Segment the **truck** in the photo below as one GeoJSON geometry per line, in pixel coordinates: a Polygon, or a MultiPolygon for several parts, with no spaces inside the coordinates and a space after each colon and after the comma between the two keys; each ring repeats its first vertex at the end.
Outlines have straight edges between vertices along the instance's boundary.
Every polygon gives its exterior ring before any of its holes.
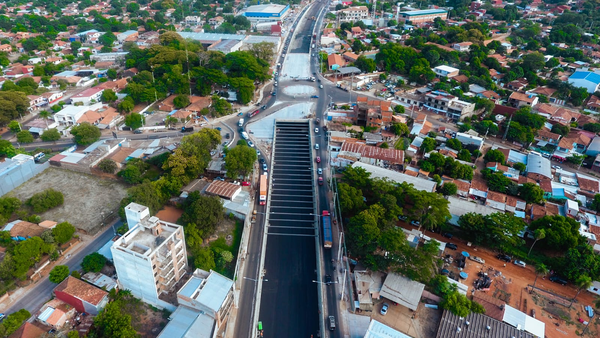
{"type": "Polygon", "coordinates": [[[266,204],[267,194],[267,176],[268,175],[264,174],[260,176],[260,192],[259,199],[260,205],[264,205],[266,204]]]}
{"type": "Polygon", "coordinates": [[[257,115],[259,112],[260,114],[260,109],[257,109],[257,110],[250,112],[249,111],[247,115],[248,117],[249,118],[250,118],[257,115]]]}
{"type": "Polygon", "coordinates": [[[181,132],[183,133],[188,132],[192,132],[194,129],[193,125],[192,127],[184,127],[186,126],[182,127],[181,132]]]}
{"type": "Polygon", "coordinates": [[[323,210],[322,215],[323,238],[324,248],[329,249],[332,247],[332,235],[331,220],[329,212],[327,210],[323,210]]]}
{"type": "Polygon", "coordinates": [[[335,86],[338,88],[345,91],[348,91],[349,87],[348,86],[344,84],[339,84],[339,83],[335,86]]]}

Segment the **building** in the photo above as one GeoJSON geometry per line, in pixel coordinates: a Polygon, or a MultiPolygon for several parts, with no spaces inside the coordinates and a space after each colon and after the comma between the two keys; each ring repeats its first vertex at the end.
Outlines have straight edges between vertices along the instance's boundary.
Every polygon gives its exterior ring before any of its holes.
{"type": "Polygon", "coordinates": [[[457,121],[473,115],[475,110],[475,104],[461,100],[454,96],[442,91],[433,91],[426,94],[424,100],[424,107],[437,113],[446,116],[450,119],[457,121]]]}
{"type": "Polygon", "coordinates": [[[366,97],[357,97],[357,104],[353,106],[353,113],[348,115],[350,117],[354,124],[365,126],[380,128],[389,125],[392,121],[393,111],[391,108],[391,103],[388,101],[374,100],[370,100],[366,97]]]}
{"type": "Polygon", "coordinates": [[[117,39],[118,42],[121,43],[125,42],[126,39],[134,37],[137,38],[138,36],[138,31],[136,30],[127,30],[126,32],[120,33],[116,35],[117,39]]]}
{"type": "Polygon", "coordinates": [[[587,89],[588,93],[592,94],[593,93],[598,91],[600,87],[600,74],[594,72],[588,71],[577,71],[571,75],[568,80],[569,83],[576,87],[583,87],[587,89]]]}
{"type": "Polygon", "coordinates": [[[1,231],[8,231],[12,240],[17,241],[22,241],[32,237],[39,237],[47,229],[38,225],[34,223],[29,222],[20,220],[16,220],[7,224],[1,231]]]}
{"type": "Polygon", "coordinates": [[[341,55],[333,53],[335,54],[332,54],[328,55],[327,60],[328,58],[328,69],[331,70],[336,70],[341,67],[345,66],[346,62],[343,59],[341,55]]]}
{"type": "Polygon", "coordinates": [[[520,108],[524,106],[528,106],[532,107],[536,105],[538,102],[539,98],[536,96],[532,94],[527,94],[519,92],[512,92],[510,96],[509,97],[509,103],[513,105],[515,107],[520,108]]]}
{"type": "Polygon", "coordinates": [[[547,178],[552,179],[551,167],[550,160],[541,156],[541,155],[532,152],[527,155],[527,162],[526,167],[527,177],[537,181],[542,179],[547,178]]]}
{"type": "Polygon", "coordinates": [[[0,196],[3,196],[36,175],[40,173],[49,166],[48,162],[41,164],[36,164],[33,156],[22,154],[18,154],[11,158],[5,158],[4,162],[0,162],[0,196]]]}
{"type": "Polygon", "coordinates": [[[337,14],[340,22],[353,22],[368,19],[369,17],[369,12],[367,6],[354,6],[348,8],[337,11],[337,14]]]}
{"type": "Polygon", "coordinates": [[[79,124],[79,120],[87,111],[91,111],[99,109],[102,107],[102,103],[98,103],[90,106],[80,106],[68,105],[57,113],[53,115],[54,121],[60,125],[58,126],[73,126],[79,124]]]}
{"type": "Polygon", "coordinates": [[[460,70],[456,68],[444,65],[441,65],[434,68],[432,68],[432,70],[436,75],[437,77],[444,78],[450,78],[454,77],[458,75],[460,70]]]}
{"type": "Polygon", "coordinates": [[[126,209],[127,222],[130,230],[113,244],[111,250],[120,288],[130,290],[133,295],[143,301],[158,307],[173,310],[174,306],[158,298],[163,294],[171,291],[172,287],[186,274],[187,258],[183,228],[179,225],[162,221],[156,217],[150,217],[148,208],[131,202],[126,209]]]}
{"type": "Polygon", "coordinates": [[[436,338],[450,338],[473,337],[500,338],[512,337],[529,338],[536,338],[536,336],[522,330],[522,328],[517,328],[488,316],[482,314],[472,313],[463,318],[453,314],[450,311],[444,310],[439,328],[438,327],[436,338]]]}
{"type": "Polygon", "coordinates": [[[69,276],[54,289],[55,296],[59,299],[75,308],[79,312],[85,312],[96,316],[106,305],[108,302],[108,292],[74,277],[69,276]]]}
{"type": "Polygon", "coordinates": [[[216,337],[224,328],[228,318],[229,313],[233,304],[233,281],[213,271],[207,272],[203,270],[197,269],[193,275],[177,293],[178,306],[176,310],[171,314],[169,323],[161,332],[158,337],[161,338],[175,338],[216,337]]]}
{"type": "Polygon", "coordinates": [[[376,320],[372,319],[370,323],[366,333],[365,332],[364,338],[411,338],[411,337],[384,324],[376,320]]]}
{"type": "Polygon", "coordinates": [[[125,58],[128,53],[129,52],[114,52],[112,53],[99,53],[90,55],[90,60],[94,61],[98,61],[102,62],[107,61],[116,61],[125,59],[125,58]]]}
{"type": "Polygon", "coordinates": [[[350,142],[346,141],[342,145],[336,157],[332,159],[332,165],[344,167],[358,161],[365,163],[382,167],[395,164],[400,165],[404,164],[404,151],[390,148],[386,149],[376,146],[371,146],[356,142],[350,142]]]}
{"type": "Polygon", "coordinates": [[[219,51],[225,54],[229,54],[229,53],[237,51],[242,47],[242,41],[238,40],[222,40],[220,41],[215,43],[208,47],[207,50],[212,51],[219,51]]]}
{"type": "Polygon", "coordinates": [[[460,43],[457,43],[453,44],[453,49],[459,52],[468,52],[472,43],[473,42],[464,42],[460,43]]]}
{"type": "Polygon", "coordinates": [[[405,24],[417,25],[429,22],[433,22],[437,18],[444,20],[446,20],[448,15],[448,11],[441,9],[427,9],[425,10],[419,10],[404,12],[400,12],[400,17],[399,21],[403,20],[405,24]]]}
{"type": "Polygon", "coordinates": [[[380,292],[380,296],[390,300],[408,308],[414,311],[416,311],[420,301],[425,285],[421,283],[413,281],[406,277],[393,273],[389,273],[384,282],[380,292]]]}
{"type": "Polygon", "coordinates": [[[290,9],[289,5],[268,4],[264,5],[255,5],[247,7],[243,14],[247,19],[253,23],[263,22],[278,21],[283,21],[288,14],[290,9]]]}
{"type": "Polygon", "coordinates": [[[71,100],[73,104],[80,103],[84,105],[89,105],[93,103],[100,102],[100,99],[104,90],[105,89],[93,87],[95,88],[89,88],[85,90],[80,93],[73,96],[71,100]]]}
{"type": "Polygon", "coordinates": [[[398,183],[403,183],[412,184],[415,189],[423,191],[432,192],[436,191],[437,184],[435,181],[412,176],[388,169],[383,168],[373,165],[360,162],[356,162],[351,166],[354,168],[358,167],[362,168],[371,174],[371,178],[385,178],[398,183]]]}
{"type": "Polygon", "coordinates": [[[240,193],[242,189],[241,185],[231,183],[222,181],[215,180],[208,185],[205,190],[206,194],[214,195],[220,197],[224,199],[231,200],[235,199],[240,193]]]}

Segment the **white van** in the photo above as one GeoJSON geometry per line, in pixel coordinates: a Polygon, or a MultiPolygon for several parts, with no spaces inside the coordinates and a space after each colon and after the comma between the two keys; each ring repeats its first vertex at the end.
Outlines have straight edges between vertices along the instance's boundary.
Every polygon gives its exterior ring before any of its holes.
{"type": "Polygon", "coordinates": [[[244,119],[242,118],[241,118],[238,123],[238,126],[241,127],[242,127],[244,123],[244,119]]]}
{"type": "Polygon", "coordinates": [[[241,135],[244,140],[248,140],[249,137],[247,133],[246,132],[242,132],[241,135]]]}
{"type": "Polygon", "coordinates": [[[41,152],[34,155],[34,161],[37,162],[38,162],[45,157],[45,153],[41,152]]]}

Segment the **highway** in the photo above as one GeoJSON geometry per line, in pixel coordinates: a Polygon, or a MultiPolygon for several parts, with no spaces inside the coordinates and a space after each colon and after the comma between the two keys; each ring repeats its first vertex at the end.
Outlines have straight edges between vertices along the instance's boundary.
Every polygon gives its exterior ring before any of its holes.
{"type": "MultiPolygon", "coordinates": [[[[37,284],[29,288],[23,296],[9,307],[0,311],[9,314],[17,311],[21,309],[25,309],[34,315],[52,296],[52,291],[57,285],[49,281],[48,277],[44,276],[37,284]]],[[[94,238],[90,243],[82,243],[78,251],[71,255],[67,258],[64,256],[59,259],[58,264],[67,265],[71,271],[80,269],[83,258],[88,255],[98,250],[114,237],[114,231],[124,224],[119,220],[104,228],[94,238]]]]}

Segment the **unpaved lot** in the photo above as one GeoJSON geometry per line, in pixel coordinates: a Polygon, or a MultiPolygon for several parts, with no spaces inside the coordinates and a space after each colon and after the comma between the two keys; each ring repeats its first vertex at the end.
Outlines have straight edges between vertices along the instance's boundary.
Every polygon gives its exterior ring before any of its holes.
{"type": "Polygon", "coordinates": [[[121,199],[126,196],[126,186],[116,181],[99,178],[91,175],[50,167],[42,173],[31,179],[8,194],[25,201],[35,194],[49,188],[62,192],[64,196],[64,205],[50,210],[40,215],[44,219],[60,222],[66,221],[88,234],[93,234],[99,231],[104,216],[105,222],[116,216],[121,199]]]}

